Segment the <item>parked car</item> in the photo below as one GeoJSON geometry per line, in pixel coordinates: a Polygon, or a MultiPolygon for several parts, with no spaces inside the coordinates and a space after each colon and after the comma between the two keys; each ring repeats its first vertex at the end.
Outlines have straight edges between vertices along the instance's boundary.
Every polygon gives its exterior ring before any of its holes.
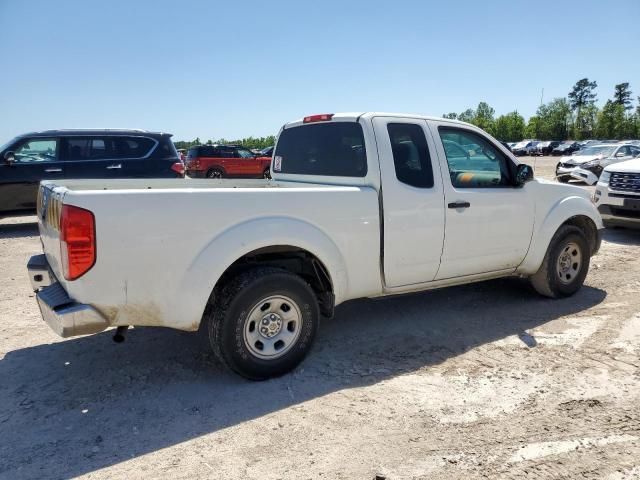
{"type": "Polygon", "coordinates": [[[260,150],[260,156],[265,157],[272,157],[274,148],[274,146],[270,146],[260,150]]]}
{"type": "Polygon", "coordinates": [[[565,141],[552,150],[551,155],[556,156],[566,156],[572,154],[581,148],[578,142],[572,141],[565,141]]]}
{"type": "Polygon", "coordinates": [[[554,149],[560,145],[560,141],[542,141],[537,144],[534,154],[542,156],[550,155],[553,149],[554,149]]]}
{"type": "Polygon", "coordinates": [[[38,185],[41,180],[52,180],[91,178],[98,179],[133,178],[179,178],[184,176],[184,167],[178,156],[169,134],[134,130],[51,130],[20,135],[0,148],[0,216],[35,212],[38,185]]]}
{"type": "Polygon", "coordinates": [[[606,166],[596,186],[593,199],[606,227],[615,226],[635,228],[640,228],[640,159],[638,158],[606,166]]]}
{"type": "Polygon", "coordinates": [[[238,145],[219,145],[204,145],[192,147],[188,151],[186,163],[187,175],[194,178],[237,178],[241,177],[250,178],[270,178],[271,158],[253,153],[248,149],[238,145]]]}
{"type": "Polygon", "coordinates": [[[122,340],[128,325],[160,326],[192,331],[206,328],[214,352],[222,363],[246,378],[261,379],[284,374],[300,363],[312,346],[322,316],[331,317],[335,306],[351,299],[393,295],[507,276],[529,277],[535,290],[547,297],[567,297],[581,289],[592,256],[599,249],[602,221],[587,191],[578,187],[534,180],[531,166],[520,164],[495,139],[473,125],[442,118],[379,113],[317,114],[286,124],[279,133],[272,164],[274,182],[254,180],[212,182],[190,179],[180,187],[163,180],[127,181],[103,185],[81,181],[50,181],[41,185],[38,218],[44,254],[30,259],[28,270],[44,320],[62,337],[99,332],[117,325],[117,340],[122,340]],[[459,145],[477,145],[473,155],[459,145]]]}
{"type": "Polygon", "coordinates": [[[531,140],[524,140],[517,143],[512,149],[512,153],[517,156],[532,155],[535,150],[536,146],[538,142],[531,140]]]}
{"type": "Polygon", "coordinates": [[[571,156],[562,158],[556,167],[556,178],[561,182],[567,182],[571,179],[579,180],[591,185],[595,184],[606,166],[635,158],[640,156],[640,147],[633,145],[629,145],[602,144],[587,147],[576,152],[571,156]]]}

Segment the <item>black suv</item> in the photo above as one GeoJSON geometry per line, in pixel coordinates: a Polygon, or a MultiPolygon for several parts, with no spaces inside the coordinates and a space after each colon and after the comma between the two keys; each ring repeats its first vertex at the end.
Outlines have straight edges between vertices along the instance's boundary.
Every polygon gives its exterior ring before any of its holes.
{"type": "Polygon", "coordinates": [[[18,136],[0,148],[0,216],[35,210],[38,183],[42,180],[61,179],[166,178],[184,177],[184,167],[171,140],[171,134],[150,132],[139,130],[51,130],[18,136]]]}

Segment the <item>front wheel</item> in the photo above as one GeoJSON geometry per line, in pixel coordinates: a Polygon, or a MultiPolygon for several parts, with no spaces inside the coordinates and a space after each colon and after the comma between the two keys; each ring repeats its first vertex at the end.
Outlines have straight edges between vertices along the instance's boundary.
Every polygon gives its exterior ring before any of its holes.
{"type": "Polygon", "coordinates": [[[584,233],[577,227],[566,225],[560,228],[551,240],[541,267],[530,279],[534,288],[539,294],[552,298],[571,296],[581,288],[588,272],[590,260],[590,249],[584,233]]]}
{"type": "Polygon", "coordinates": [[[233,371],[248,379],[261,380],[282,375],[294,369],[304,358],[310,350],[318,329],[320,317],[317,299],[312,289],[302,278],[283,270],[267,267],[253,269],[239,274],[217,293],[209,311],[209,337],[212,349],[220,361],[233,371]]]}

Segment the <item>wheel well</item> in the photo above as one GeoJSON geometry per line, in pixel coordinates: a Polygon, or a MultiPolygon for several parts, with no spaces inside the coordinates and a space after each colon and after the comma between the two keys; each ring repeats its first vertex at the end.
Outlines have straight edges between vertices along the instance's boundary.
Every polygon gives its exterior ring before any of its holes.
{"type": "Polygon", "coordinates": [[[241,272],[259,266],[269,266],[282,269],[298,275],[306,281],[314,291],[318,299],[320,311],[325,317],[332,317],[333,313],[335,300],[332,281],[328,271],[324,264],[313,254],[303,249],[286,245],[272,246],[259,249],[246,254],[230,265],[217,282],[213,293],[214,297],[216,292],[232,278],[241,272]]]}
{"type": "Polygon", "coordinates": [[[596,225],[589,217],[580,215],[572,217],[563,223],[563,225],[572,225],[582,230],[589,244],[591,255],[597,253],[599,246],[598,231],[596,225]]]}

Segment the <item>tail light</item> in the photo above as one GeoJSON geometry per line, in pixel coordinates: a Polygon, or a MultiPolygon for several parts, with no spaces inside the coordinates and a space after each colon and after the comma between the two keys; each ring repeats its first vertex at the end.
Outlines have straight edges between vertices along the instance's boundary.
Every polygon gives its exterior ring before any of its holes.
{"type": "Polygon", "coordinates": [[[181,162],[174,162],[176,163],[172,164],[171,169],[172,170],[179,174],[180,176],[184,176],[185,172],[185,167],[183,163],[181,162]]]}
{"type": "Polygon", "coordinates": [[[93,213],[87,210],[77,207],[69,205],[63,205],[60,221],[60,232],[61,254],[64,278],[68,280],[74,280],[83,275],[92,268],[96,260],[96,246],[95,221],[93,213]]]}

